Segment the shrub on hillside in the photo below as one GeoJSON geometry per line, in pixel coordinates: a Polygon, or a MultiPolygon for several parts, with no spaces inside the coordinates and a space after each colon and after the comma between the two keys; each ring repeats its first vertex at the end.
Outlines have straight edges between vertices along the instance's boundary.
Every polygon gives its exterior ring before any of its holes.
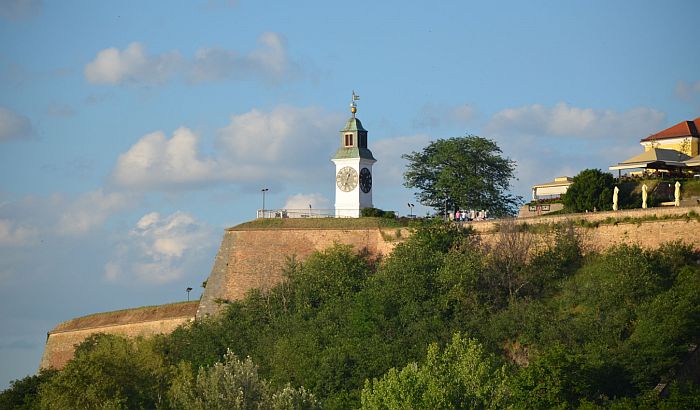
{"type": "Polygon", "coordinates": [[[611,174],[605,173],[598,169],[587,169],[582,171],[573,178],[573,183],[562,197],[563,202],[566,209],[572,212],[580,212],[598,210],[610,210],[612,207],[612,197],[614,186],[614,180],[611,174]]]}
{"type": "Polygon", "coordinates": [[[377,217],[393,219],[397,217],[394,211],[385,211],[381,209],[377,208],[362,208],[361,211],[361,217],[377,217]]]}

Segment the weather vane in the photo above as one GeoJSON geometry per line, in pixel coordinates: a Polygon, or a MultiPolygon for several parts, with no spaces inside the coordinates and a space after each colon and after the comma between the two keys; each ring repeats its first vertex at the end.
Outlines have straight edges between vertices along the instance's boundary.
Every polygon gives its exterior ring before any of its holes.
{"type": "Polygon", "coordinates": [[[357,105],[355,101],[357,101],[360,99],[359,95],[356,94],[354,90],[352,92],[352,100],[350,105],[351,109],[351,112],[353,116],[354,117],[357,110],[357,105]]]}

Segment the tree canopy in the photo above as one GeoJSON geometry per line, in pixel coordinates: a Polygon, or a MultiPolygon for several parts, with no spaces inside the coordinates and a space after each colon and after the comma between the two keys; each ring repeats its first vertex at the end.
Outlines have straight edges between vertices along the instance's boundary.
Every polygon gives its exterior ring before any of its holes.
{"type": "Polygon", "coordinates": [[[614,178],[610,173],[605,173],[598,169],[587,169],[582,171],[572,179],[574,181],[562,198],[564,204],[567,209],[573,212],[578,212],[598,210],[610,210],[612,205],[614,178]]]}
{"type": "Polygon", "coordinates": [[[423,204],[441,211],[447,205],[447,209],[463,209],[488,210],[493,215],[508,215],[514,213],[521,199],[509,193],[510,183],[514,176],[516,162],[502,156],[502,151],[494,141],[474,135],[468,135],[464,137],[441,139],[432,142],[420,152],[414,152],[401,156],[409,162],[404,177],[404,186],[418,190],[416,197],[423,204]]]}

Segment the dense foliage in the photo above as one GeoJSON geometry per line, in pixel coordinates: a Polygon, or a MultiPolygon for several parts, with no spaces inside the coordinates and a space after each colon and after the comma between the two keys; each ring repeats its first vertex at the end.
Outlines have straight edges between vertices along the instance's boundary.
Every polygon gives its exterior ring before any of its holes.
{"type": "Polygon", "coordinates": [[[463,209],[487,210],[493,215],[508,215],[514,213],[521,200],[509,193],[510,183],[514,178],[515,162],[502,156],[502,151],[494,141],[473,135],[463,137],[437,140],[432,142],[421,151],[403,155],[408,162],[404,176],[404,186],[417,190],[416,197],[422,204],[432,207],[441,212],[446,206],[448,210],[463,209]]]}
{"type": "Polygon", "coordinates": [[[614,184],[614,177],[609,173],[603,172],[598,169],[587,169],[582,171],[573,178],[573,182],[566,192],[562,197],[563,202],[566,209],[571,212],[584,212],[597,210],[599,211],[612,209],[612,204],[614,184]]]}
{"type": "Polygon", "coordinates": [[[96,335],[84,342],[64,370],[18,381],[0,395],[3,408],[318,408],[528,408],[694,408],[700,401],[700,391],[681,383],[673,386],[668,397],[662,398],[652,390],[659,381],[672,381],[670,371],[686,360],[689,346],[700,333],[700,256],[688,246],[673,242],[653,251],[623,245],[598,254],[590,252],[584,256],[574,230],[568,226],[551,233],[548,248],[535,248],[529,234],[514,224],[502,224],[496,241],[488,246],[460,227],[438,224],[419,228],[389,255],[380,260],[340,245],[312,255],[302,263],[290,258],[285,274],[289,280],[265,293],[254,291],[244,300],[231,304],[220,318],[194,322],[167,335],[147,340],[126,340],[116,336],[96,335]]]}
{"type": "Polygon", "coordinates": [[[361,209],[360,216],[365,217],[383,218],[387,218],[392,219],[397,217],[395,211],[385,211],[381,209],[370,207],[361,209]]]}

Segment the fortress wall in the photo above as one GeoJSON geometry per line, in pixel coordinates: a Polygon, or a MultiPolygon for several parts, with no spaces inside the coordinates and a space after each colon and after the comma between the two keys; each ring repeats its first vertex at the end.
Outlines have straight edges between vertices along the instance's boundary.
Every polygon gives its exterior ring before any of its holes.
{"type": "Polygon", "coordinates": [[[40,369],[51,368],[62,369],[69,360],[73,358],[76,346],[93,334],[102,333],[118,335],[133,338],[141,336],[147,337],[159,334],[167,334],[175,330],[178,326],[192,322],[199,302],[191,302],[132,309],[120,311],[95,314],[70,320],[62,323],[48,333],[46,344],[40,365],[40,369]]]}
{"type": "MultiPolygon", "coordinates": [[[[267,289],[283,280],[282,272],[288,257],[293,255],[302,260],[314,251],[324,249],[336,243],[353,245],[357,250],[365,249],[374,255],[389,254],[401,239],[395,237],[395,230],[374,228],[350,229],[315,229],[311,228],[245,229],[229,228],[225,233],[197,313],[198,318],[217,314],[222,307],[221,301],[241,300],[249,289],[267,289]]],[[[599,250],[622,243],[637,244],[646,248],[654,248],[668,241],[683,240],[700,249],[700,223],[696,220],[689,221],[668,219],[635,223],[602,224],[595,228],[577,227],[578,231],[583,239],[586,249],[599,250]]],[[[660,218],[677,215],[684,215],[692,210],[700,214],[700,207],[668,207],[666,208],[640,209],[568,215],[545,216],[515,219],[515,223],[548,224],[581,220],[592,222],[601,221],[607,218],[641,218],[655,216],[660,218]]],[[[468,222],[487,244],[497,241],[496,227],[497,221],[468,222]]],[[[544,244],[551,240],[549,234],[536,235],[535,243],[544,244]]],[[[403,239],[411,233],[406,229],[401,229],[403,239]]]]}
{"type": "MultiPolygon", "coordinates": [[[[49,332],[41,368],[51,367],[62,368],[73,355],[75,346],[94,333],[116,334],[131,337],[170,333],[177,327],[194,319],[214,315],[221,309],[222,305],[216,300],[239,300],[252,288],[267,289],[283,280],[282,270],[286,263],[287,256],[295,255],[301,261],[316,250],[323,250],[336,243],[352,245],[358,251],[365,250],[374,256],[390,254],[398,243],[410,234],[409,229],[401,229],[401,238],[397,237],[395,229],[364,228],[360,229],[233,229],[226,229],[201,301],[126,310],[92,315],[64,322],[49,332]]],[[[655,248],[666,242],[681,240],[700,250],[700,221],[696,220],[663,220],[599,225],[591,228],[576,227],[587,250],[602,250],[621,243],[638,245],[644,248],[655,248]]],[[[638,210],[515,219],[517,223],[537,224],[562,222],[569,220],[601,221],[608,217],[620,219],[655,216],[683,215],[692,210],[700,214],[700,207],[672,207],[638,210]]],[[[499,239],[494,221],[469,223],[486,243],[493,243],[499,239]]],[[[544,245],[553,240],[551,234],[534,234],[535,246],[544,245]]]]}
{"type": "MultiPolygon", "coordinates": [[[[607,218],[614,218],[618,219],[627,218],[643,218],[655,215],[660,218],[669,217],[677,215],[684,215],[691,211],[700,214],[700,206],[670,207],[662,207],[643,209],[636,209],[613,211],[581,213],[577,214],[549,215],[526,217],[518,218],[513,220],[518,224],[525,223],[532,225],[548,223],[549,224],[559,223],[569,221],[577,221],[582,220],[590,222],[595,222],[604,220],[607,218]]],[[[465,223],[478,232],[485,232],[494,231],[499,221],[490,220],[488,221],[480,221],[465,223]]]]}
{"type": "MultiPolygon", "coordinates": [[[[579,227],[575,228],[581,239],[585,251],[601,251],[620,244],[635,245],[648,249],[653,249],[667,242],[680,240],[686,243],[693,245],[695,249],[700,249],[700,222],[696,220],[663,220],[661,221],[650,221],[638,223],[624,223],[600,225],[594,228],[579,227]]],[[[553,240],[552,235],[547,233],[533,235],[533,246],[542,246],[553,240]]],[[[478,234],[483,242],[487,244],[495,244],[498,240],[498,233],[492,232],[479,232],[478,234]]]]}
{"type": "MultiPolygon", "coordinates": [[[[222,306],[218,301],[242,299],[251,288],[267,289],[283,280],[282,271],[287,262],[287,258],[293,256],[302,260],[315,251],[324,250],[335,243],[351,245],[358,251],[366,250],[372,255],[376,256],[390,254],[397,242],[395,229],[382,230],[378,228],[346,229],[277,229],[237,230],[233,228],[225,231],[223,240],[204,292],[202,296],[197,314],[197,318],[216,314],[222,306]]],[[[403,229],[401,234],[408,234],[408,230],[403,229]]]]}

